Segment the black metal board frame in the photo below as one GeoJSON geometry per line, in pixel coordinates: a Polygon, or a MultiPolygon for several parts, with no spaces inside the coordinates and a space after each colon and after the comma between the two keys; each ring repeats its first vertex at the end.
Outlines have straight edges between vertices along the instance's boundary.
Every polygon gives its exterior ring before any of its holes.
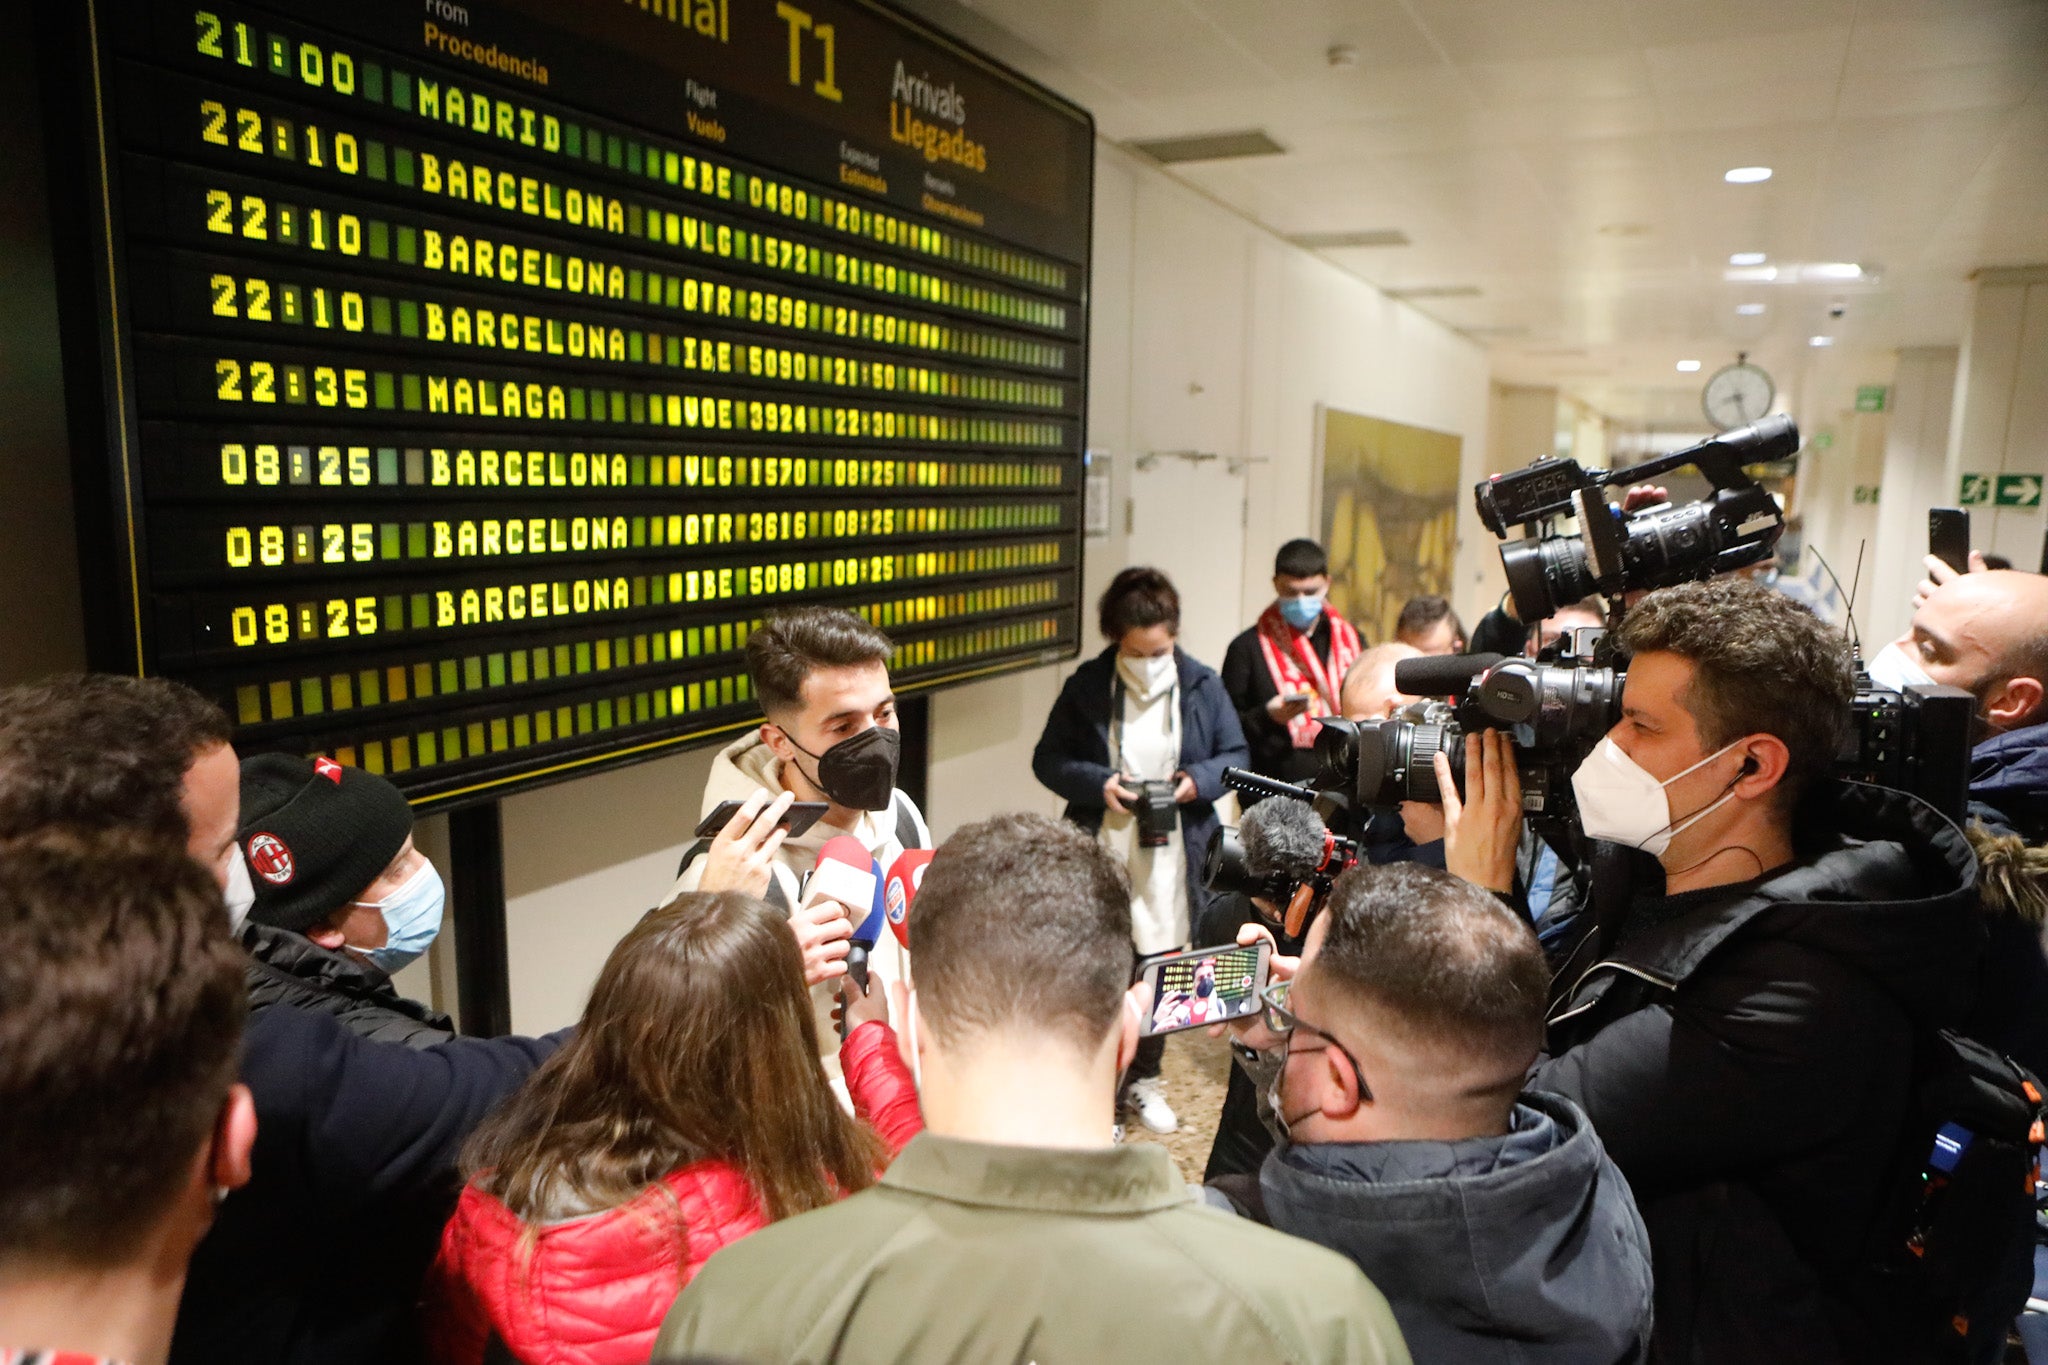
{"type": "Polygon", "coordinates": [[[1093,130],[1085,112],[872,0],[646,0],[642,5],[524,1],[417,8],[93,0],[40,8],[65,306],[64,334],[94,666],[183,677],[227,704],[243,747],[326,752],[387,772],[419,806],[444,810],[654,756],[745,728],[755,717],[740,649],[766,610],[797,600],[847,605],[891,630],[899,690],[918,693],[1074,655],[1080,646],[1081,496],[1093,130]],[[575,85],[607,62],[596,98],[575,85]],[[889,83],[886,135],[873,103],[889,83]]]}

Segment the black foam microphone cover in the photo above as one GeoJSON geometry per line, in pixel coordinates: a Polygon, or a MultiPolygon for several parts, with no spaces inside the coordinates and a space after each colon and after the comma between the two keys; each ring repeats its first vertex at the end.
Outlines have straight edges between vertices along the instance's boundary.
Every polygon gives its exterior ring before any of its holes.
{"type": "Polygon", "coordinates": [[[1325,855],[1327,829],[1311,806],[1293,799],[1277,797],[1260,802],[1244,815],[1239,829],[1246,871],[1259,878],[1278,874],[1295,881],[1307,879],[1317,870],[1325,855]]]}
{"type": "Polygon", "coordinates": [[[1463,693],[1472,679],[1502,661],[1504,656],[1497,653],[1415,657],[1398,661],[1395,666],[1395,685],[1401,693],[1416,697],[1445,697],[1463,693]]]}

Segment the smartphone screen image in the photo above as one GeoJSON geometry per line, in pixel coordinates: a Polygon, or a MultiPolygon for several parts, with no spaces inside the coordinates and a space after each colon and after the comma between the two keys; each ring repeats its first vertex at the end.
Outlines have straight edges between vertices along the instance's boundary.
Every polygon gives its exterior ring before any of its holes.
{"type": "Polygon", "coordinates": [[[1152,990],[1153,1005],[1144,1030],[1147,1036],[1235,1021],[1257,1014],[1268,975],[1270,946],[1263,942],[1248,946],[1233,945],[1149,958],[1140,969],[1152,990]]]}

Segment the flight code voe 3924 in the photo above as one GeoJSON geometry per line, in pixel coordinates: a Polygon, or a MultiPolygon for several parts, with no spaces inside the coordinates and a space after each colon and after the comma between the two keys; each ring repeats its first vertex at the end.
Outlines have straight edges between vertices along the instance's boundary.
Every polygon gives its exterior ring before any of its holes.
{"type": "MultiPolygon", "coordinates": [[[[412,55],[380,42],[250,7],[97,0],[148,21],[118,38],[108,106],[138,437],[146,650],[220,699],[257,747],[318,748],[399,775],[415,797],[568,757],[580,763],[717,731],[751,710],[737,648],[772,607],[811,600],[847,606],[892,632],[904,685],[1056,656],[1077,644],[1086,267],[964,226],[979,214],[927,220],[860,192],[726,154],[685,129],[448,59],[446,42],[412,55]]],[[[736,29],[758,0],[729,0],[736,29]]]]}

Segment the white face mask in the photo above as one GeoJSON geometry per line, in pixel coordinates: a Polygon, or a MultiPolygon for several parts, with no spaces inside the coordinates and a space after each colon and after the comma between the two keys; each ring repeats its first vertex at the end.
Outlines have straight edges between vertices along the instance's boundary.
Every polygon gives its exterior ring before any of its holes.
{"type": "Polygon", "coordinates": [[[1886,645],[1867,665],[1867,670],[1873,682],[1879,687],[1902,693],[1911,685],[1931,685],[1935,682],[1925,671],[1916,659],[1895,641],[1886,645]]]}
{"type": "Polygon", "coordinates": [[[1118,670],[1128,689],[1144,701],[1164,691],[1177,678],[1177,669],[1173,652],[1168,654],[1140,658],[1119,654],[1117,661],[1118,670]]]}
{"type": "Polygon", "coordinates": [[[1669,809],[1667,786],[1701,768],[1742,741],[1732,742],[1662,782],[1641,768],[1609,737],[1604,737],[1574,773],[1572,782],[1582,828],[1588,837],[1618,843],[1661,857],[1674,837],[1726,803],[1733,795],[1733,783],[1711,804],[1675,823],[1669,809]]]}
{"type": "Polygon", "coordinates": [[[230,921],[231,931],[238,934],[253,907],[255,896],[249,870],[239,840],[233,848],[232,859],[228,868],[224,897],[230,921]]]}

